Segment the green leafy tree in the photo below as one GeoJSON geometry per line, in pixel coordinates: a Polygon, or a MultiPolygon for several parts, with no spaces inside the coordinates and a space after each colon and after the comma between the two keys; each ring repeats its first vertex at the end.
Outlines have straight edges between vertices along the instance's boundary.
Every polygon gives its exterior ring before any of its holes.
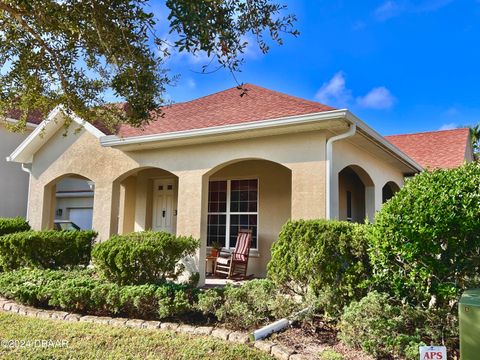
{"type": "Polygon", "coordinates": [[[461,292],[468,287],[478,287],[480,266],[480,164],[471,163],[455,169],[443,169],[422,172],[406,182],[405,186],[391,199],[382,208],[376,215],[376,221],[372,229],[370,256],[377,284],[380,289],[412,304],[430,308],[453,309],[461,292]]]}
{"type": "Polygon", "coordinates": [[[97,119],[113,127],[119,120],[138,127],[148,121],[149,114],[164,103],[165,86],[171,83],[173,77],[165,67],[165,59],[171,51],[183,51],[195,54],[203,50],[222,67],[234,73],[240,69],[247,36],[254,38],[264,53],[269,50],[268,39],[281,45],[281,33],[299,34],[294,28],[295,16],[283,13],[287,7],[268,0],[198,0],[167,0],[165,4],[169,12],[167,20],[173,43],[157,36],[156,29],[159,21],[152,11],[153,2],[146,0],[35,0],[2,0],[0,4],[0,115],[8,116],[14,110],[22,115],[16,129],[22,129],[28,117],[35,112],[37,116],[44,116],[56,105],[63,104],[68,111],[73,111],[91,123],[97,119]],[[129,106],[105,106],[104,94],[109,91],[125,101],[129,106]]]}
{"type": "Polygon", "coordinates": [[[480,123],[476,125],[471,127],[470,130],[470,134],[472,147],[474,159],[475,161],[479,161],[480,157],[480,123]]]}

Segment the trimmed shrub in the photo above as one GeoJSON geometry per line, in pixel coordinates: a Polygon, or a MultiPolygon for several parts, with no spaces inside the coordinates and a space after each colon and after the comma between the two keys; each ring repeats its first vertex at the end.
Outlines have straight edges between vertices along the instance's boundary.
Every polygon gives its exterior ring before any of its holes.
{"type": "Polygon", "coordinates": [[[95,231],[59,231],[49,230],[47,231],[28,231],[8,234],[0,237],[0,268],[6,271],[17,269],[22,267],[55,268],[60,268],[78,265],[88,265],[91,254],[92,244],[97,235],[95,231]]]}
{"type": "Polygon", "coordinates": [[[425,171],[407,181],[405,185],[392,199],[387,202],[377,214],[375,224],[372,228],[370,255],[377,287],[412,304],[433,308],[452,309],[456,314],[455,305],[462,290],[471,287],[478,287],[480,266],[480,164],[469,164],[456,169],[425,171]]]}
{"type": "Polygon", "coordinates": [[[218,320],[227,324],[231,327],[246,329],[265,324],[277,319],[291,315],[299,307],[292,298],[282,295],[273,283],[267,279],[249,281],[239,286],[233,286],[229,284],[222,290],[218,289],[211,289],[199,294],[196,308],[206,314],[214,315],[218,320]]]}
{"type": "Polygon", "coordinates": [[[346,222],[322,220],[301,220],[287,222],[284,226],[277,241],[272,246],[272,258],[268,265],[268,277],[276,284],[288,290],[294,294],[299,294],[307,298],[312,295],[315,306],[321,311],[331,314],[337,314],[353,299],[359,299],[366,294],[365,283],[370,275],[369,261],[367,251],[366,231],[367,225],[363,225],[346,222]]]}
{"type": "Polygon", "coordinates": [[[67,311],[80,312],[101,315],[118,315],[130,317],[149,318],[161,318],[182,316],[192,311],[198,291],[195,287],[170,283],[159,285],[142,285],[122,286],[99,279],[92,270],[81,269],[67,271],[59,270],[23,269],[0,274],[0,294],[8,298],[30,305],[44,307],[54,307],[67,311]]]}
{"type": "Polygon", "coordinates": [[[168,280],[175,280],[184,270],[184,266],[178,262],[185,257],[193,255],[199,246],[199,241],[191,237],[177,236],[164,232],[147,231],[114,236],[107,240],[94,246],[92,254],[94,263],[100,274],[110,281],[123,285],[130,284],[164,283],[168,280]]]}
{"type": "Polygon", "coordinates": [[[353,301],[345,310],[338,325],[340,331],[339,338],[345,343],[356,348],[358,348],[378,358],[394,355],[396,359],[399,356],[409,359],[418,359],[418,346],[422,345],[420,331],[415,327],[417,315],[413,309],[407,306],[397,305],[393,305],[389,300],[388,295],[375,292],[370,292],[368,295],[359,301],[353,301]]]}
{"type": "Polygon", "coordinates": [[[0,218],[0,236],[12,233],[27,231],[31,229],[30,226],[26,220],[20,217],[16,217],[14,218],[0,218]]]}

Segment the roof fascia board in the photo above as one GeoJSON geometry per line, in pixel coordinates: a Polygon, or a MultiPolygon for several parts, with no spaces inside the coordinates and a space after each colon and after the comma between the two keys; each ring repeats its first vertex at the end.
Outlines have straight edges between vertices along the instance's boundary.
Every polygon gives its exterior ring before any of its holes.
{"type": "MultiPolygon", "coordinates": [[[[8,123],[14,124],[18,123],[18,120],[10,118],[5,118],[2,120],[8,123]]],[[[26,124],[26,128],[33,129],[35,129],[38,125],[27,121],[26,124]]]]}
{"type": "Polygon", "coordinates": [[[279,128],[292,125],[306,124],[328,120],[332,120],[345,118],[347,111],[346,109],[341,109],[310,114],[280,118],[256,121],[246,123],[230,125],[225,125],[206,128],[181,131],[158,134],[136,136],[123,138],[116,135],[111,135],[100,138],[101,146],[110,147],[165,141],[185,139],[215,135],[264,129],[271,128],[279,128]]]}
{"type": "Polygon", "coordinates": [[[346,118],[350,121],[356,123],[359,128],[383,147],[392,153],[403,162],[408,166],[414,170],[419,172],[425,169],[419,164],[387,140],[372,128],[349,111],[347,111],[346,118]]]}
{"type": "Polygon", "coordinates": [[[98,139],[106,135],[95,127],[77,116],[73,113],[66,115],[66,111],[62,105],[59,105],[50,112],[46,119],[41,122],[26,138],[6,159],[7,161],[12,162],[29,163],[33,160],[33,156],[54,133],[64,125],[65,118],[57,119],[59,114],[63,114],[65,116],[69,116],[74,122],[83,127],[90,133],[98,139]]]}

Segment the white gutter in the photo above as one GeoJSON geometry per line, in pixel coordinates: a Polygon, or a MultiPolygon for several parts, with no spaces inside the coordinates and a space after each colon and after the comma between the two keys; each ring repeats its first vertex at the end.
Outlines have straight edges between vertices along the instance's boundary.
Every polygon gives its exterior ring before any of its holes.
{"type": "Polygon", "coordinates": [[[348,110],[342,109],[302,115],[256,121],[231,125],[225,125],[206,128],[187,130],[158,134],[135,136],[124,138],[114,135],[104,136],[99,139],[102,146],[107,147],[130,145],[135,145],[160,141],[177,140],[204,136],[217,135],[222,135],[230,133],[257,130],[269,128],[275,128],[292,125],[298,125],[345,118],[348,114],[348,110]]]}
{"type": "Polygon", "coordinates": [[[28,222],[29,216],[29,210],[30,194],[30,190],[31,172],[32,164],[28,164],[22,163],[21,165],[21,169],[27,173],[29,174],[28,186],[27,199],[27,208],[26,219],[28,222]]]}
{"type": "Polygon", "coordinates": [[[331,184],[333,180],[333,143],[336,141],[348,138],[353,136],[356,132],[357,127],[356,122],[352,122],[347,132],[334,136],[328,139],[326,143],[326,197],[326,219],[331,219],[331,184]]]}

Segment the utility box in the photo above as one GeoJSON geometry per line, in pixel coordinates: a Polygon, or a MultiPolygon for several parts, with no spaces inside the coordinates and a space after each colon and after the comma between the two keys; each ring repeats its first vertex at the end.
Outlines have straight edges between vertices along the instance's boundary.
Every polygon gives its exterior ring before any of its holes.
{"type": "Polygon", "coordinates": [[[460,360],[475,360],[480,359],[480,289],[471,289],[465,291],[461,297],[459,303],[459,321],[460,343],[460,360]]]}

